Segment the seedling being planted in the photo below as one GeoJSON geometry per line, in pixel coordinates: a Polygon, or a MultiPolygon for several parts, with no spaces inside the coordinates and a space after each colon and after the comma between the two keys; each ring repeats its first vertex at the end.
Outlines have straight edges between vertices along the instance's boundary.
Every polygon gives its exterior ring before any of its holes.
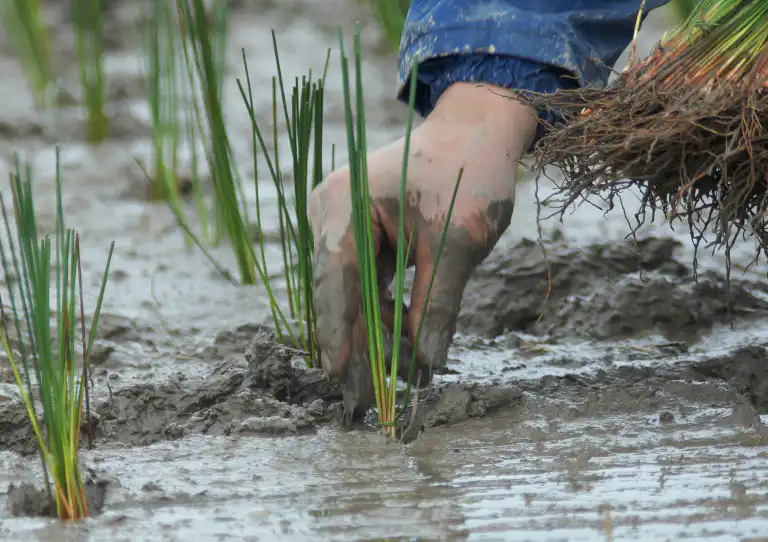
{"type": "MultiPolygon", "coordinates": [[[[410,139],[414,113],[416,84],[411,86],[400,183],[398,239],[396,250],[396,270],[394,280],[394,322],[392,336],[391,359],[387,359],[385,343],[388,334],[382,320],[380,288],[377,272],[367,166],[366,125],[364,108],[359,29],[354,35],[355,89],[355,105],[353,110],[348,60],[344,52],[343,37],[340,29],[339,36],[349,163],[350,186],[354,233],[360,277],[362,308],[364,319],[368,352],[379,423],[384,431],[396,438],[398,433],[397,383],[403,313],[406,263],[409,258],[415,224],[405,224],[405,204],[407,197],[407,180],[410,139]]],[[[412,343],[413,350],[409,368],[409,384],[404,397],[408,398],[423,321],[445,239],[462,171],[458,175],[436,254],[432,274],[426,296],[425,306],[421,308],[420,325],[412,343]]],[[[418,58],[414,58],[411,79],[417,81],[418,58]]]]}
{"type": "Polygon", "coordinates": [[[46,489],[58,517],[64,519],[78,519],[88,516],[88,508],[79,456],[83,411],[88,418],[89,402],[88,377],[90,355],[95,338],[114,245],[111,243],[90,328],[87,332],[84,308],[79,236],[73,229],[65,229],[62,207],[59,155],[57,150],[56,186],[57,200],[56,228],[53,238],[48,233],[39,240],[36,220],[30,167],[26,167],[23,172],[17,155],[15,175],[11,176],[16,235],[12,234],[13,225],[1,193],[0,202],[6,239],[0,243],[0,254],[10,301],[10,318],[5,313],[5,304],[1,302],[2,322],[0,337],[37,440],[46,489]],[[81,349],[78,354],[76,345],[79,341],[81,349]],[[56,323],[52,331],[52,317],[56,323]],[[52,292],[55,305],[51,305],[52,292]]]}
{"type": "Polygon", "coordinates": [[[256,119],[254,96],[247,61],[243,50],[245,82],[238,79],[238,85],[251,121],[256,209],[256,232],[259,248],[260,272],[271,303],[274,324],[280,336],[289,335],[295,346],[305,351],[308,365],[319,367],[319,353],[316,343],[316,319],[312,288],[314,241],[308,215],[308,195],[323,179],[323,98],[330,51],[328,53],[322,77],[314,81],[311,71],[300,79],[295,78],[289,101],[286,95],[276,38],[272,31],[273,47],[278,76],[272,78],[272,155],[267,146],[265,134],[256,119]],[[290,317],[297,325],[287,321],[279,307],[274,295],[265,254],[265,239],[262,227],[262,206],[259,185],[259,153],[263,155],[277,195],[282,261],[287,292],[287,301],[290,317]],[[288,185],[280,167],[279,155],[278,120],[281,112],[284,119],[290,145],[293,186],[293,206],[288,203],[288,185]],[[282,111],[278,113],[278,100],[282,105],[282,111]]]}

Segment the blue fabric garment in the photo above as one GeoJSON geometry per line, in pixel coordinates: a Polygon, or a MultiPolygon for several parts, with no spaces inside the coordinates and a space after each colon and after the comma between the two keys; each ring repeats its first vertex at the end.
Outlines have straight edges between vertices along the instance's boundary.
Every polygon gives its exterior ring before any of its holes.
{"type": "MultiPolygon", "coordinates": [[[[407,18],[401,39],[399,54],[398,98],[407,103],[410,83],[409,79],[413,57],[418,54],[419,68],[416,104],[417,111],[425,117],[430,113],[441,94],[454,82],[470,81],[491,83],[507,88],[550,93],[560,89],[605,85],[615,62],[631,41],[641,0],[413,0],[407,18]]],[[[669,0],[647,0],[644,12],[665,5],[669,0]]]]}

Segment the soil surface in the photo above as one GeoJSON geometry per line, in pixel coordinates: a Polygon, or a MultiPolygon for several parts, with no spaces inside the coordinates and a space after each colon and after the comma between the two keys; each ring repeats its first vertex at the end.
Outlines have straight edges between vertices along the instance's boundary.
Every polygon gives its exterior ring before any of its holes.
{"type": "MultiPolygon", "coordinates": [[[[69,17],[61,1],[46,6],[61,84],[58,112],[37,112],[5,35],[0,45],[0,177],[5,178],[18,151],[34,165],[41,228],[54,227],[54,144],[61,144],[65,215],[82,236],[86,311],[93,307],[110,240],[117,243],[95,350],[92,406],[82,458],[88,473],[92,518],[72,525],[49,519],[32,432],[4,357],[0,362],[0,538],[24,540],[338,540],[411,539],[428,540],[763,540],[768,528],[768,284],[763,265],[744,269],[752,254],[748,241],[734,248],[734,273],[726,278],[723,255],[703,254],[694,274],[691,242],[664,223],[642,227],[635,238],[625,238],[633,201],[619,211],[584,205],[560,223],[549,219],[537,231],[535,182],[521,180],[512,226],[469,284],[448,366],[421,395],[403,445],[388,440],[359,424],[343,428],[341,391],[304,363],[301,353],[279,341],[269,326],[268,302],[261,286],[236,287],[223,278],[200,252],[188,247],[165,204],[146,202],[146,184],[135,160],[149,161],[151,145],[139,35],[143,3],[110,2],[107,17],[110,139],[97,147],[85,144],[69,17]]],[[[374,147],[401,135],[406,112],[394,102],[395,56],[386,49],[368,7],[350,0],[234,2],[225,98],[232,138],[244,178],[250,178],[250,130],[234,79],[242,75],[240,48],[245,48],[257,93],[257,111],[265,123],[270,119],[271,29],[275,28],[286,77],[321,69],[329,46],[336,52],[337,25],[363,24],[369,146],[374,147]]],[[[326,93],[326,141],[338,143],[337,164],[346,162],[339,71],[333,55],[326,93]]],[[[269,256],[280,262],[274,195],[262,182],[269,256]]],[[[646,51],[663,30],[664,13],[654,13],[642,33],[646,51]]],[[[232,253],[222,244],[211,251],[226,269],[236,269],[232,253]]]]}

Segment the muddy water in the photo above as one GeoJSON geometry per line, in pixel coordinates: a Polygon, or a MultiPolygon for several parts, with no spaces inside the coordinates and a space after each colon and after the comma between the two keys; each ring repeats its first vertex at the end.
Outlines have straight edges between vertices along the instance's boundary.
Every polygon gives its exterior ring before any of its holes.
{"type": "MultiPolygon", "coordinates": [[[[259,287],[232,287],[197,251],[187,249],[166,208],[143,201],[144,186],[134,159],[149,157],[149,132],[140,76],[141,56],[133,29],[141,20],[137,3],[116,4],[108,18],[111,38],[108,59],[113,135],[96,149],[83,144],[78,108],[67,106],[57,115],[36,113],[4,38],[0,37],[0,168],[4,176],[18,150],[36,165],[41,223],[53,227],[53,145],[61,142],[67,217],[84,237],[86,283],[96,288],[110,240],[117,244],[97,347],[92,427],[96,448],[83,453],[84,462],[107,490],[101,513],[74,526],[43,518],[11,516],[21,501],[5,487],[41,483],[31,435],[9,374],[2,368],[0,395],[0,538],[22,540],[273,540],[471,539],[486,540],[764,540],[768,529],[768,384],[766,319],[768,288],[761,265],[744,272],[751,244],[737,246],[730,291],[726,287],[722,255],[702,255],[698,282],[693,279],[690,242],[664,224],[642,227],[637,241],[625,240],[624,213],[583,206],[561,224],[552,219],[543,225],[547,259],[536,242],[535,183],[521,182],[513,225],[471,282],[448,369],[424,395],[415,441],[406,446],[392,444],[366,430],[341,431],[337,426],[339,393],[316,372],[303,369],[295,352],[276,343],[268,330],[266,301],[259,287]],[[545,304],[548,271],[553,287],[545,304]]],[[[336,47],[336,25],[361,21],[369,33],[365,43],[367,98],[371,145],[387,142],[402,131],[403,113],[393,100],[394,57],[381,49],[369,12],[347,0],[300,2],[243,2],[233,20],[230,72],[239,77],[239,47],[244,47],[262,89],[273,73],[269,29],[277,29],[285,71],[291,76],[322,65],[326,47],[336,47]]],[[[71,37],[59,2],[48,6],[64,88],[76,96],[72,64],[71,37]]],[[[338,66],[333,64],[328,92],[327,139],[343,143],[338,66]]],[[[238,156],[247,157],[250,137],[233,82],[226,90],[238,156]]],[[[663,26],[659,13],[645,29],[647,47],[663,26]]],[[[232,256],[222,246],[212,252],[227,268],[234,269],[232,256]]],[[[258,98],[264,120],[269,117],[267,92],[258,98]]]]}

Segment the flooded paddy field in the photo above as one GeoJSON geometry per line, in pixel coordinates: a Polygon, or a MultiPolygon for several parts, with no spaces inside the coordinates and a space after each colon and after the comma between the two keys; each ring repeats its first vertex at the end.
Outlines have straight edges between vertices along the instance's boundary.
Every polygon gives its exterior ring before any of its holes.
{"type": "MultiPolygon", "coordinates": [[[[746,269],[754,248],[748,241],[734,248],[734,268],[728,289],[723,255],[702,253],[695,278],[691,242],[664,223],[646,226],[628,240],[624,213],[587,206],[543,225],[546,260],[537,239],[535,184],[531,178],[520,181],[513,224],[469,284],[447,370],[435,380],[419,419],[422,430],[408,445],[398,445],[360,427],[345,432],[338,427],[341,392],[273,337],[266,295],[260,286],[236,287],[223,278],[199,251],[188,248],[166,204],[146,202],[146,186],[135,159],[149,160],[151,143],[137,27],[142,15],[140,4],[113,2],[107,18],[110,138],[98,147],[85,144],[80,111],[65,95],[58,113],[38,114],[6,39],[0,39],[0,175],[5,179],[17,150],[34,165],[41,225],[54,228],[54,145],[61,144],[65,215],[82,236],[86,295],[96,293],[110,241],[117,242],[96,348],[91,426],[96,447],[81,454],[102,505],[99,513],[75,525],[30,515],[42,501],[26,484],[42,487],[33,435],[6,361],[0,362],[0,539],[21,541],[312,540],[677,540],[756,541],[768,538],[768,285],[763,264],[746,269]],[[547,299],[548,272],[553,288],[547,299]]],[[[225,90],[236,153],[249,179],[250,126],[233,79],[242,75],[240,48],[245,48],[265,123],[271,115],[270,77],[274,74],[270,29],[276,30],[284,72],[291,77],[322,68],[327,48],[333,49],[326,93],[326,140],[338,143],[337,163],[345,163],[340,77],[336,55],[337,24],[350,36],[355,20],[365,29],[364,50],[370,147],[386,143],[402,134],[406,109],[394,103],[395,56],[385,48],[370,10],[349,0],[283,1],[238,2],[231,25],[229,79],[225,90]]],[[[58,63],[64,89],[78,95],[67,11],[58,1],[47,4],[58,63]]],[[[652,17],[644,30],[646,50],[663,29],[663,16],[652,17]]],[[[214,248],[212,254],[230,270],[236,267],[231,251],[224,245],[214,248]]],[[[276,232],[277,222],[266,217],[265,226],[276,232]]],[[[267,247],[279,259],[279,244],[267,247]]]]}

